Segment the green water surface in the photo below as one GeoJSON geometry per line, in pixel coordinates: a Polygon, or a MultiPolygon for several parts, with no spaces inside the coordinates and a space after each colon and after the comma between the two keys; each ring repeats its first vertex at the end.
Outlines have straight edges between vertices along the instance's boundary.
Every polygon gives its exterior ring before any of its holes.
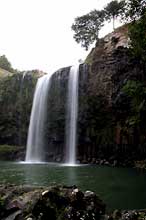
{"type": "Polygon", "coordinates": [[[57,164],[26,164],[7,162],[0,162],[0,184],[13,183],[18,185],[23,184],[30,185],[43,186],[47,186],[51,185],[55,183],[59,184],[72,185],[76,185],[82,190],[90,190],[96,192],[104,201],[110,209],[117,209],[115,208],[124,209],[141,209],[146,208],[146,174],[139,172],[135,169],[121,168],[103,167],[87,165],[83,166],[77,166],[73,167],[65,166],[57,164]]]}

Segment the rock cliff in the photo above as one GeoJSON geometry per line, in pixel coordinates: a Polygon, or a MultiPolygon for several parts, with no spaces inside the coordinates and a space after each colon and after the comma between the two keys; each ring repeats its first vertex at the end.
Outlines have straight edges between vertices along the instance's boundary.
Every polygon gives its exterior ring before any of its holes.
{"type": "MultiPolygon", "coordinates": [[[[127,26],[123,26],[99,40],[86,59],[85,64],[80,64],[79,85],[79,101],[78,124],[78,129],[77,136],[78,140],[77,149],[77,160],[83,163],[104,163],[132,165],[134,160],[145,159],[146,155],[145,147],[146,141],[145,133],[146,129],[144,122],[146,118],[145,71],[145,67],[137,60],[131,57],[129,50],[129,41],[127,33],[127,26]]],[[[0,70],[0,144],[14,145],[21,146],[26,146],[26,140],[34,90],[37,78],[41,75],[37,72],[28,72],[21,74],[12,74],[6,71],[0,70]]],[[[51,80],[51,86],[48,101],[48,115],[44,135],[46,143],[46,160],[59,162],[64,161],[65,147],[65,134],[67,86],[70,67],[66,67],[59,70],[54,73],[51,80]]]]}
{"type": "Polygon", "coordinates": [[[16,154],[19,153],[19,149],[23,149],[13,146],[21,146],[25,147],[26,145],[27,132],[29,123],[31,109],[33,97],[35,86],[37,79],[40,75],[40,73],[36,71],[30,71],[19,73],[11,73],[0,68],[0,144],[4,146],[0,147],[1,154],[1,159],[16,159],[16,154]]]}
{"type": "Polygon", "coordinates": [[[138,91],[138,86],[144,89],[145,77],[145,67],[137,60],[130,55],[128,34],[127,26],[122,26],[112,33],[99,40],[95,47],[88,56],[86,60],[90,67],[89,70],[88,93],[87,97],[88,109],[87,118],[88,116],[87,131],[90,142],[86,145],[88,145],[85,155],[86,160],[93,161],[97,158],[105,158],[112,161],[114,158],[122,163],[130,163],[131,159],[136,159],[141,156],[145,157],[145,128],[144,123],[145,113],[145,104],[139,112],[132,106],[132,104],[137,94],[137,105],[141,103],[145,103],[145,98],[144,95],[141,102],[138,101],[138,92],[136,93],[136,87],[138,91]],[[130,95],[130,89],[135,90],[135,94],[130,95]],[[135,121],[130,124],[131,117],[135,117],[135,121]],[[139,123],[135,122],[138,117],[139,123]],[[127,90],[123,90],[126,86],[127,90]],[[133,89],[131,84],[134,84],[133,89]]]}

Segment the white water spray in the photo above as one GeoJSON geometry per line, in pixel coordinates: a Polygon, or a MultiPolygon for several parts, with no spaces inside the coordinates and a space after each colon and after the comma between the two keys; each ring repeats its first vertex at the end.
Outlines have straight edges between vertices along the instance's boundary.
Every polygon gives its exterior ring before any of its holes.
{"type": "Polygon", "coordinates": [[[79,69],[79,65],[71,67],[69,75],[68,90],[67,108],[67,112],[66,131],[66,163],[74,165],[76,162],[76,147],[77,125],[78,107],[78,85],[79,69]]]}
{"type": "Polygon", "coordinates": [[[47,102],[49,90],[51,82],[51,75],[48,74],[44,76],[40,78],[39,78],[37,83],[34,96],[32,109],[31,114],[29,129],[28,133],[27,144],[27,149],[25,162],[42,162],[45,160],[44,145],[45,145],[44,140],[44,132],[46,119],[47,107],[47,102]]]}

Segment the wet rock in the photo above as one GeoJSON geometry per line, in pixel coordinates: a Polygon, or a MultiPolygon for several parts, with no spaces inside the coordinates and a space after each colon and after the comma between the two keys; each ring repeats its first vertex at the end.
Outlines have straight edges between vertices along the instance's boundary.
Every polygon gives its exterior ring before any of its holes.
{"type": "Polygon", "coordinates": [[[54,160],[57,162],[61,162],[62,160],[61,156],[59,156],[54,160]]]}
{"type": "Polygon", "coordinates": [[[95,193],[91,191],[86,191],[84,195],[86,198],[92,197],[95,196],[95,193]]]}
{"type": "Polygon", "coordinates": [[[100,160],[100,164],[99,162],[100,165],[104,165],[104,160],[100,160]]]}
{"type": "Polygon", "coordinates": [[[105,212],[105,204],[96,196],[94,192],[89,191],[83,192],[75,186],[68,187],[64,186],[44,187],[39,188],[31,187],[23,187],[10,185],[8,186],[0,186],[0,196],[3,200],[1,209],[4,212],[0,212],[0,219],[7,220],[23,220],[21,219],[30,220],[48,220],[48,216],[52,220],[62,220],[66,219],[66,220],[70,219],[75,220],[86,219],[84,220],[93,219],[100,219],[101,215],[105,212]]]}
{"type": "Polygon", "coordinates": [[[113,161],[113,166],[116,167],[118,163],[118,161],[116,160],[113,161]]]}
{"type": "Polygon", "coordinates": [[[82,164],[87,164],[88,162],[88,161],[84,159],[84,160],[81,161],[82,164]]]}
{"type": "Polygon", "coordinates": [[[120,210],[116,210],[113,212],[113,216],[112,216],[114,220],[118,220],[121,219],[122,215],[120,210]]]}
{"type": "Polygon", "coordinates": [[[22,212],[23,211],[19,210],[15,212],[4,219],[5,220],[16,220],[16,219],[22,212]]]}
{"type": "Polygon", "coordinates": [[[91,164],[95,164],[96,162],[96,158],[92,158],[91,163],[91,164]]]}
{"type": "Polygon", "coordinates": [[[110,164],[107,160],[106,162],[105,160],[104,165],[110,166],[110,164]]]}
{"type": "Polygon", "coordinates": [[[125,210],[127,211],[122,211],[121,214],[121,219],[124,220],[136,220],[140,219],[141,220],[145,220],[146,216],[146,210],[125,210]]]}

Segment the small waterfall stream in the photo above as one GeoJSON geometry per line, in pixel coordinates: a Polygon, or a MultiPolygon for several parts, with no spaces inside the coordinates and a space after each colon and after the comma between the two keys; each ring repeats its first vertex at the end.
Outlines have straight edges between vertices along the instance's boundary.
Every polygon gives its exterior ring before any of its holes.
{"type": "Polygon", "coordinates": [[[76,147],[77,125],[78,107],[78,87],[79,69],[79,65],[75,65],[77,66],[72,66],[69,73],[68,90],[67,107],[67,111],[66,130],[66,163],[71,164],[75,164],[76,162],[76,147]]]}
{"type": "Polygon", "coordinates": [[[47,74],[40,78],[38,80],[36,87],[34,96],[32,109],[31,114],[29,129],[28,133],[27,144],[27,149],[25,162],[41,162],[45,161],[44,144],[45,146],[44,139],[44,135],[45,123],[47,115],[47,102],[48,96],[51,80],[51,75],[47,74]]]}

